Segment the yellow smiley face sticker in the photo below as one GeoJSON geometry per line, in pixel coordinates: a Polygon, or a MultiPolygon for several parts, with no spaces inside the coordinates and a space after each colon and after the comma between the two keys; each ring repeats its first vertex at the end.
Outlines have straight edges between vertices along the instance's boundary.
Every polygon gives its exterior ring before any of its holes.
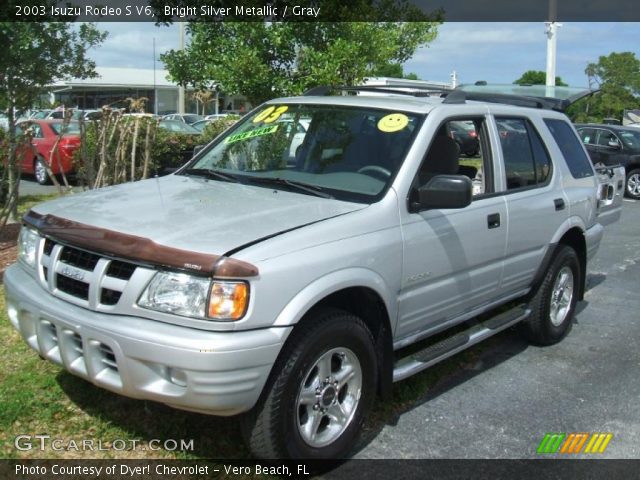
{"type": "Polygon", "coordinates": [[[405,128],[409,123],[409,119],[406,115],[399,113],[394,113],[385,116],[380,119],[377,125],[378,129],[383,132],[390,133],[396,132],[401,130],[405,128]]]}

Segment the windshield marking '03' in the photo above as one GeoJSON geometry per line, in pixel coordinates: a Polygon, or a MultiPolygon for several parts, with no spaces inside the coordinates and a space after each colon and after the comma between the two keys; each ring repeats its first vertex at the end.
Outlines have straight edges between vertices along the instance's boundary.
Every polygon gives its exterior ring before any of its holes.
{"type": "Polygon", "coordinates": [[[294,183],[312,186],[325,191],[336,199],[369,203],[379,200],[387,189],[395,176],[414,138],[423,117],[417,114],[368,108],[342,107],[333,105],[275,104],[259,109],[201,154],[189,169],[214,169],[240,176],[250,184],[292,189],[294,183]],[[277,183],[265,182],[261,179],[278,179],[277,183]]]}

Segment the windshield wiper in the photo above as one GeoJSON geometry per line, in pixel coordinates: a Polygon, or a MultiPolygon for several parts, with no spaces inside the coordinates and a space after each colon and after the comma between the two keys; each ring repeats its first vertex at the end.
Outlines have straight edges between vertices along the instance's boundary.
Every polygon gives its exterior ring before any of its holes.
{"type": "Polygon", "coordinates": [[[212,169],[208,168],[191,168],[181,172],[181,174],[188,175],[202,176],[206,178],[212,178],[230,182],[240,183],[244,183],[239,176],[233,174],[227,173],[212,169]]]}
{"type": "Polygon", "coordinates": [[[323,198],[334,199],[334,196],[324,191],[322,187],[315,185],[297,181],[276,177],[251,177],[250,182],[272,185],[285,186],[323,198]]]}

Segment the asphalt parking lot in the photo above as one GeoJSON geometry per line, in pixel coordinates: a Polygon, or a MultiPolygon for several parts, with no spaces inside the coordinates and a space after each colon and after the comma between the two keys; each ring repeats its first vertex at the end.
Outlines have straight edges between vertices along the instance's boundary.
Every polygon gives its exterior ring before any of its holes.
{"type": "Polygon", "coordinates": [[[578,457],[640,459],[640,234],[640,203],[625,199],[622,220],[607,228],[598,254],[588,269],[588,291],[584,301],[580,303],[573,327],[567,338],[557,345],[541,348],[528,345],[515,329],[509,330],[478,346],[474,362],[455,369],[404,411],[377,431],[369,431],[356,458],[390,458],[423,459],[430,458],[507,459],[540,458],[536,451],[546,433],[599,432],[613,433],[613,437],[603,454],[591,455],[581,453],[578,457]]]}

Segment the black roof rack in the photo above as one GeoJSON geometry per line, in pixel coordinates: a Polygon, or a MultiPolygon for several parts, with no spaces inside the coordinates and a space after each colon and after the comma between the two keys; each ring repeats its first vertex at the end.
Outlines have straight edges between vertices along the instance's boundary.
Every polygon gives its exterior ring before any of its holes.
{"type": "Polygon", "coordinates": [[[567,88],[562,91],[562,87],[557,90],[558,95],[565,98],[559,98],[542,95],[544,86],[520,86],[516,85],[496,86],[488,85],[484,82],[476,82],[475,85],[462,85],[454,90],[442,89],[436,89],[421,85],[402,87],[374,86],[370,85],[360,86],[318,86],[305,92],[304,96],[325,96],[337,91],[348,92],[373,92],[403,95],[418,97],[424,97],[438,95],[444,98],[443,103],[452,104],[464,104],[468,100],[510,105],[533,108],[553,110],[563,112],[573,103],[580,99],[596,93],[600,90],[580,90],[567,88]],[[498,91],[491,91],[497,87],[498,91]]]}
{"type": "Polygon", "coordinates": [[[320,86],[312,88],[304,92],[303,96],[325,96],[335,91],[352,92],[372,92],[396,94],[418,97],[423,97],[435,95],[445,95],[452,91],[444,89],[436,89],[425,86],[392,87],[386,86],[363,85],[365,86],[320,86]]]}
{"type": "Polygon", "coordinates": [[[484,82],[477,82],[473,85],[462,85],[447,96],[443,103],[464,103],[468,100],[478,101],[552,110],[563,112],[572,104],[582,98],[598,93],[600,90],[584,90],[568,87],[552,87],[551,92],[558,97],[548,96],[547,87],[538,85],[528,85],[524,86],[514,85],[488,85],[484,82]]]}

